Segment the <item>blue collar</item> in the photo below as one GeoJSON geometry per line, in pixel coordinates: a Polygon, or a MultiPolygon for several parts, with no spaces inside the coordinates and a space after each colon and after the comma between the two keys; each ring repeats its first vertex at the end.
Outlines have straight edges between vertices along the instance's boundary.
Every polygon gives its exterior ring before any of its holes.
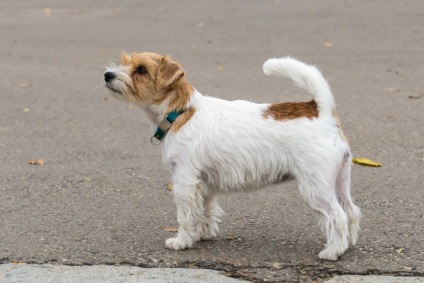
{"type": "Polygon", "coordinates": [[[167,115],[163,121],[159,124],[157,129],[155,133],[151,138],[150,140],[153,145],[159,145],[168,132],[170,128],[171,128],[173,123],[178,117],[180,115],[184,112],[174,110],[167,115]],[[155,143],[154,139],[155,140],[157,141],[155,143]]]}

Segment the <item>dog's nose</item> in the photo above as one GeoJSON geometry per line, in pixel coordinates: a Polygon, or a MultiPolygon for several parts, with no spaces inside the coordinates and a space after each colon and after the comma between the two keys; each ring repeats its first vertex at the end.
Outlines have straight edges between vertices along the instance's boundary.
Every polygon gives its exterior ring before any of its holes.
{"type": "Polygon", "coordinates": [[[104,74],[104,78],[106,82],[108,82],[112,80],[116,77],[115,73],[111,72],[107,72],[104,74]]]}

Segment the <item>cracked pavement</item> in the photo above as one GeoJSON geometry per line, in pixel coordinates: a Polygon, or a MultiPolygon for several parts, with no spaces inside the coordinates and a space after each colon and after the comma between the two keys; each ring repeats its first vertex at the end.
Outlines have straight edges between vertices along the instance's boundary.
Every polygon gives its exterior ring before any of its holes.
{"type": "Polygon", "coordinates": [[[119,1],[101,1],[5,0],[0,3],[0,78],[1,83],[0,124],[0,262],[46,263],[72,265],[127,265],[145,267],[205,268],[222,271],[228,276],[259,282],[317,281],[341,274],[412,276],[424,277],[424,209],[423,190],[424,146],[424,90],[422,80],[424,64],[423,2],[418,0],[402,1],[278,1],[119,1]],[[169,55],[184,67],[189,82],[205,95],[262,102],[306,100],[310,97],[287,80],[262,74],[262,64],[267,58],[289,55],[318,66],[329,81],[336,99],[339,115],[355,156],[369,158],[384,164],[381,168],[354,166],[352,178],[353,196],[363,212],[362,229],[357,246],[348,250],[337,262],[320,261],[316,256],[325,244],[315,217],[300,197],[294,182],[251,193],[223,196],[220,203],[226,212],[217,240],[197,243],[190,251],[172,251],[165,249],[164,240],[174,234],[163,229],[177,226],[172,194],[164,186],[171,179],[161,162],[160,150],[149,143],[150,133],[147,121],[139,109],[111,98],[103,83],[103,66],[119,60],[120,51],[151,51],[169,55]],[[43,159],[45,164],[41,166],[27,164],[30,159],[43,159]]]}

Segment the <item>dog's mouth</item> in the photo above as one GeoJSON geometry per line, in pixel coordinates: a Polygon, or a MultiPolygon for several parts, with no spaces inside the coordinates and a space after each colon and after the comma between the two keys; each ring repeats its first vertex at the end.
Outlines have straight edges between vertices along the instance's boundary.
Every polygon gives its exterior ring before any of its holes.
{"type": "Polygon", "coordinates": [[[122,91],[119,90],[115,88],[112,82],[107,82],[106,85],[106,87],[110,90],[115,94],[122,94],[122,91]]]}

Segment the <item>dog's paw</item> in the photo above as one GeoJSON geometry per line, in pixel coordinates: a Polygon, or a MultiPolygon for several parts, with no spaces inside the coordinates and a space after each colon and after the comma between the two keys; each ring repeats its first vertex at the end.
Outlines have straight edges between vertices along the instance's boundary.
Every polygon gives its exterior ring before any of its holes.
{"type": "Polygon", "coordinates": [[[180,240],[178,236],[174,238],[168,238],[165,243],[166,247],[166,248],[174,250],[183,250],[190,247],[188,244],[183,241],[180,240]]]}
{"type": "Polygon", "coordinates": [[[207,241],[215,239],[217,237],[216,233],[206,233],[202,235],[200,239],[203,241],[207,241]]]}
{"type": "Polygon", "coordinates": [[[335,251],[327,248],[319,253],[318,257],[323,260],[327,260],[334,261],[338,260],[339,256],[339,254],[335,251]]]}

